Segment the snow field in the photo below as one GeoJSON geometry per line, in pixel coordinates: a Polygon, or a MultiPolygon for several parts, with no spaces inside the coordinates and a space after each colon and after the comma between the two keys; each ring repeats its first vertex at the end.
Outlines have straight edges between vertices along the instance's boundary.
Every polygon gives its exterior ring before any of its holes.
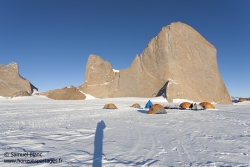
{"type": "MultiPolygon", "coordinates": [[[[4,157],[4,152],[41,152],[44,159],[62,159],[62,163],[54,164],[52,166],[93,166],[114,167],[137,166],[145,167],[150,166],[154,167],[167,166],[229,166],[248,167],[250,162],[250,104],[247,102],[235,105],[215,105],[218,110],[202,110],[198,111],[188,110],[167,110],[167,114],[153,115],[146,114],[146,110],[133,108],[129,107],[134,103],[139,103],[143,108],[149,99],[147,98],[125,98],[103,99],[94,99],[75,101],[56,101],[42,97],[26,97],[10,99],[0,99],[0,111],[1,115],[0,122],[0,155],[1,157],[0,166],[39,166],[44,167],[52,165],[43,163],[35,164],[18,164],[4,163],[2,159],[11,159],[11,157],[4,157]],[[107,103],[113,103],[119,108],[115,110],[101,109],[107,103]],[[103,129],[99,128],[101,120],[105,125],[103,129]]],[[[162,98],[151,98],[151,102],[166,105],[169,104],[162,98]]]]}

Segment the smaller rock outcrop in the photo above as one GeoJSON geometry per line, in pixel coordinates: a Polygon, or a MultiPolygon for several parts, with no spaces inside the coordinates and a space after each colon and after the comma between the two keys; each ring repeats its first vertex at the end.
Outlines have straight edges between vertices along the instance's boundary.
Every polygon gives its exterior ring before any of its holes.
{"type": "Polygon", "coordinates": [[[250,101],[250,98],[239,98],[238,102],[249,101],[250,101]]]}
{"type": "Polygon", "coordinates": [[[26,91],[18,91],[20,92],[16,92],[10,97],[12,98],[17,97],[30,96],[31,94],[26,91]]]}
{"type": "Polygon", "coordinates": [[[75,87],[73,86],[69,87],[65,87],[60,89],[52,90],[42,93],[42,95],[44,95],[49,98],[56,100],[82,100],[86,99],[86,96],[80,91],[75,87]]]}
{"type": "Polygon", "coordinates": [[[0,65],[0,96],[6,97],[10,97],[15,93],[17,93],[21,91],[26,91],[30,94],[32,94],[34,88],[35,89],[37,90],[37,88],[33,85],[26,79],[20,76],[19,71],[18,64],[14,62],[11,63],[5,66],[4,65],[0,65]]]}

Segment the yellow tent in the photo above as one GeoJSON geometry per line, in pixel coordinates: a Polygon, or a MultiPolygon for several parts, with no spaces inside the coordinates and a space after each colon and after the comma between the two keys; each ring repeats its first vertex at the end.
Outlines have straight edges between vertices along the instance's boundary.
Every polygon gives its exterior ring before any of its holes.
{"type": "Polygon", "coordinates": [[[103,108],[104,109],[119,109],[112,103],[108,103],[110,104],[106,104],[103,108]]]}
{"type": "Polygon", "coordinates": [[[184,102],[179,105],[180,109],[186,109],[192,107],[191,104],[192,106],[192,104],[188,102],[184,102]]]}
{"type": "Polygon", "coordinates": [[[215,109],[214,105],[208,102],[201,102],[200,105],[205,109],[215,109]]]}
{"type": "Polygon", "coordinates": [[[137,103],[133,104],[131,107],[137,108],[141,108],[141,106],[137,103]]]}

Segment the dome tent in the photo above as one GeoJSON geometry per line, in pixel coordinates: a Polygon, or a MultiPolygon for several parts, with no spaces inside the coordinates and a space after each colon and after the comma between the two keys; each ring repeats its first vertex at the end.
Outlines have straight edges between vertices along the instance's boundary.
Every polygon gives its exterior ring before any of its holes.
{"type": "Polygon", "coordinates": [[[141,106],[137,103],[133,104],[131,107],[137,108],[141,108],[141,106]]]}
{"type": "Polygon", "coordinates": [[[163,108],[165,107],[159,104],[153,104],[155,105],[151,106],[148,112],[148,114],[166,114],[167,113],[165,109],[163,108]]]}
{"type": "Polygon", "coordinates": [[[191,108],[194,106],[190,103],[188,102],[184,102],[180,104],[179,107],[180,109],[184,109],[191,108]]]}
{"type": "Polygon", "coordinates": [[[215,109],[214,105],[208,102],[201,102],[200,105],[205,109],[215,109]]]}
{"type": "Polygon", "coordinates": [[[154,105],[153,104],[153,103],[149,100],[145,106],[145,108],[149,108],[154,105]]]}
{"type": "Polygon", "coordinates": [[[104,109],[119,109],[112,103],[108,103],[110,104],[106,104],[103,108],[104,109]]]}

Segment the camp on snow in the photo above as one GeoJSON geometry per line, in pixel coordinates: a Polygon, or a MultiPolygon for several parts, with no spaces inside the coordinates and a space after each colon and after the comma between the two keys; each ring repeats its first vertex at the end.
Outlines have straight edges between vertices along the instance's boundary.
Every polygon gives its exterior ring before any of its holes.
{"type": "Polygon", "coordinates": [[[180,104],[179,107],[181,109],[189,109],[196,110],[211,109],[215,109],[214,105],[208,102],[202,102],[199,104],[193,103],[195,104],[187,102],[184,102],[180,104]]]}

